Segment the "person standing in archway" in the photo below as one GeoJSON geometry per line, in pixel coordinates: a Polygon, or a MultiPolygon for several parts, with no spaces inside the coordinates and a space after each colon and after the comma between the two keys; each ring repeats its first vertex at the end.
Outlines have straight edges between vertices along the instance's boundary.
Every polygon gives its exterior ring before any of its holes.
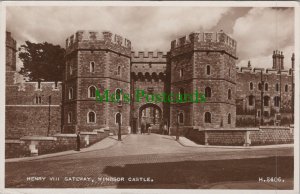
{"type": "Polygon", "coordinates": [[[141,126],[141,134],[144,134],[145,129],[146,125],[145,121],[143,120],[145,119],[142,119],[141,126]]]}

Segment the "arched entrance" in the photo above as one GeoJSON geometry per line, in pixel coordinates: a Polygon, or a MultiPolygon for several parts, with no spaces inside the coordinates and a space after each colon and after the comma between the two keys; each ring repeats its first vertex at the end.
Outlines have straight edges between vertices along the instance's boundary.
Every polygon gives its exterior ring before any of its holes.
{"type": "Polygon", "coordinates": [[[141,128],[141,123],[144,122],[148,125],[146,126],[152,126],[152,131],[150,132],[156,133],[160,133],[161,131],[162,114],[162,110],[161,109],[158,105],[152,103],[148,103],[143,105],[139,108],[139,128],[141,128]]]}

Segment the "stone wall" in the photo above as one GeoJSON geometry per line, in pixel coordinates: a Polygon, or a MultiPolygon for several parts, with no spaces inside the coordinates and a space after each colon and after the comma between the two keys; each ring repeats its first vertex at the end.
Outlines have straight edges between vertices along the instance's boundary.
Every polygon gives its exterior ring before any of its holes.
{"type": "MultiPolygon", "coordinates": [[[[77,140],[76,134],[57,134],[49,137],[41,136],[26,136],[18,140],[5,140],[5,158],[12,158],[23,157],[46,154],[76,149],[76,138],[77,140]]],[[[80,136],[81,142],[80,148],[87,147],[95,143],[100,141],[105,138],[109,136],[109,129],[105,128],[103,129],[96,130],[93,132],[82,132],[80,136]]]]}
{"type": "Polygon", "coordinates": [[[284,144],[293,143],[294,141],[293,128],[291,127],[269,126],[267,127],[260,127],[260,130],[258,131],[251,131],[250,133],[251,145],[259,145],[278,144],[284,144]]]}

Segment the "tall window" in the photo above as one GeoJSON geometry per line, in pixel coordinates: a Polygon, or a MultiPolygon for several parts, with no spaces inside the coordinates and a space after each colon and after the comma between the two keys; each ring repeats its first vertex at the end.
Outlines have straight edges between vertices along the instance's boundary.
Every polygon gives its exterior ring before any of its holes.
{"type": "Polygon", "coordinates": [[[265,91],[268,91],[268,83],[265,83],[265,91]]]}
{"type": "Polygon", "coordinates": [[[253,90],[253,83],[251,81],[249,84],[249,89],[252,90],[253,90]]]}
{"type": "Polygon", "coordinates": [[[122,118],[120,117],[122,117],[121,113],[117,113],[115,116],[115,123],[118,124],[121,122],[122,124],[122,118]]]}
{"type": "Polygon", "coordinates": [[[181,69],[180,68],[179,73],[180,78],[183,77],[183,69],[181,69]]]}
{"type": "Polygon", "coordinates": [[[95,123],[96,121],[96,116],[94,112],[92,111],[88,113],[88,123],[95,123]]]}
{"type": "Polygon", "coordinates": [[[211,113],[209,112],[205,112],[205,123],[211,123],[211,113]]]}
{"type": "Polygon", "coordinates": [[[205,90],[205,97],[211,97],[211,88],[210,87],[206,87],[205,90]]]}
{"type": "Polygon", "coordinates": [[[68,123],[72,123],[72,113],[70,111],[68,114],[68,120],[67,118],[68,123]]]}
{"type": "Polygon", "coordinates": [[[279,91],[279,84],[277,82],[275,86],[276,91],[279,91]]]}
{"type": "Polygon", "coordinates": [[[179,90],[179,99],[183,101],[184,99],[184,90],[185,89],[181,88],[179,90]]]}
{"type": "Polygon", "coordinates": [[[266,96],[265,95],[263,101],[264,99],[264,106],[269,106],[270,97],[266,96]]]}
{"type": "Polygon", "coordinates": [[[73,73],[73,70],[71,65],[70,64],[69,69],[70,75],[74,74],[73,73]]]}
{"type": "Polygon", "coordinates": [[[69,99],[73,99],[73,88],[70,88],[69,91],[69,99]]]}
{"type": "Polygon", "coordinates": [[[179,118],[179,123],[182,124],[184,123],[184,116],[183,112],[181,112],[180,111],[179,116],[178,120],[179,118]]]}
{"type": "Polygon", "coordinates": [[[286,83],[285,88],[285,92],[288,92],[288,85],[286,83]]]}
{"type": "Polygon", "coordinates": [[[93,61],[91,62],[90,63],[90,71],[91,73],[95,72],[95,62],[93,61]]]}
{"type": "Polygon", "coordinates": [[[117,69],[117,75],[121,75],[121,66],[118,66],[117,69]]]}
{"type": "Polygon", "coordinates": [[[231,97],[231,89],[228,89],[228,98],[230,101],[231,97]]]}
{"type": "Polygon", "coordinates": [[[38,89],[41,89],[41,83],[42,82],[38,81],[38,89]]]}
{"type": "Polygon", "coordinates": [[[211,74],[211,69],[210,65],[207,65],[206,68],[206,74],[209,75],[211,74]]]}
{"type": "Polygon", "coordinates": [[[231,124],[231,114],[229,112],[228,117],[228,124],[231,124]]]}
{"type": "Polygon", "coordinates": [[[253,106],[254,104],[254,96],[252,95],[248,97],[248,102],[249,106],[253,106]]]}
{"type": "Polygon", "coordinates": [[[96,96],[96,88],[94,86],[90,86],[88,90],[88,94],[89,98],[95,98],[96,96]]]}
{"type": "Polygon", "coordinates": [[[280,97],[279,96],[275,96],[274,99],[274,105],[275,107],[279,107],[280,105],[280,97]]]}

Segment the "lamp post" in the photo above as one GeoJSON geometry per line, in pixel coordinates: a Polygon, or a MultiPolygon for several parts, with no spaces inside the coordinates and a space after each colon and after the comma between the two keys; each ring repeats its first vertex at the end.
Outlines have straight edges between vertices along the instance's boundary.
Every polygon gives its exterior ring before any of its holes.
{"type": "Polygon", "coordinates": [[[180,140],[179,139],[179,111],[177,114],[177,121],[176,134],[176,141],[180,140]]]}
{"type": "Polygon", "coordinates": [[[51,111],[50,113],[51,109],[50,110],[51,105],[51,94],[48,99],[49,103],[48,112],[48,127],[47,136],[49,136],[50,128],[50,122],[51,124],[50,120],[51,122],[50,118],[51,114],[50,116],[51,111]]]}
{"type": "Polygon", "coordinates": [[[122,141],[121,136],[121,112],[123,104],[122,105],[122,100],[120,99],[118,103],[119,117],[119,121],[118,122],[119,126],[118,135],[118,141],[122,141]]]}

